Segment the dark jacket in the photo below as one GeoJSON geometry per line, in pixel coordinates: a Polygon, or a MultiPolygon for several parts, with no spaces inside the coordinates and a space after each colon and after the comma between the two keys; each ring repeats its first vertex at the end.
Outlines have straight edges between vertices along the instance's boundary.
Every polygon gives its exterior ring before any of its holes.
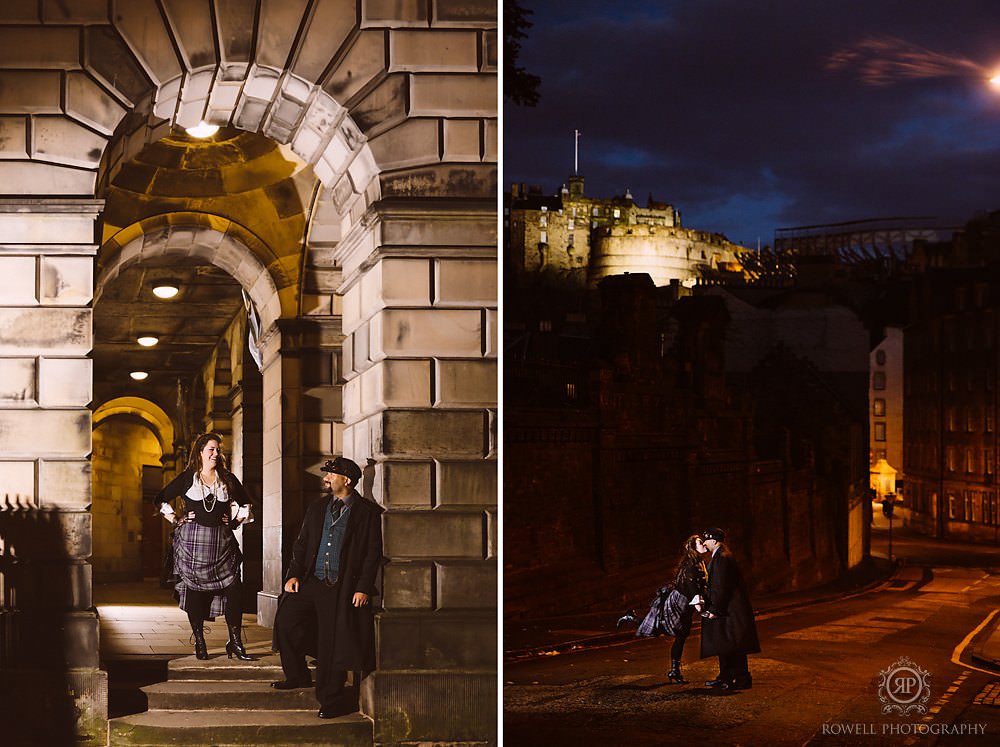
{"type": "MultiPolygon", "coordinates": [[[[323,622],[334,627],[334,661],[330,664],[334,670],[371,671],[375,670],[374,603],[355,608],[352,603],[355,592],[362,592],[373,598],[377,594],[376,581],[383,558],[381,519],[383,508],[353,491],[350,517],[344,537],[339,566],[340,583],[336,586],[337,612],[334,620],[323,622]]],[[[285,580],[295,577],[302,583],[323,583],[313,576],[323,529],[324,517],[332,495],[309,504],[298,535],[293,545],[291,562],[285,580]]],[[[278,649],[277,614],[272,648],[278,649]]],[[[287,592],[282,592],[278,602],[279,611],[287,592]]],[[[315,631],[304,631],[311,640],[315,638],[315,631]]]]}
{"type": "MultiPolygon", "coordinates": [[[[220,518],[222,512],[216,511],[207,516],[201,501],[194,501],[186,497],[186,493],[191,487],[195,479],[195,469],[188,469],[181,472],[154,497],[152,502],[159,509],[163,503],[170,502],[182,496],[184,500],[184,506],[180,513],[185,514],[190,511],[194,511],[196,515],[196,521],[200,524],[208,526],[218,526],[221,522],[220,518]]],[[[228,502],[243,506],[251,503],[250,497],[238,478],[230,472],[218,469],[219,478],[223,480],[227,487],[228,502]]]]}
{"type": "Polygon", "coordinates": [[[674,583],[674,588],[684,596],[688,603],[679,619],[673,635],[686,637],[690,632],[692,626],[695,607],[689,603],[697,595],[704,597],[706,580],[703,567],[700,562],[696,564],[683,564],[678,570],[674,583]]]}
{"type": "Polygon", "coordinates": [[[705,610],[717,616],[713,619],[703,617],[701,631],[701,657],[757,653],[761,650],[748,591],[738,565],[726,548],[722,545],[709,562],[705,610]]]}
{"type": "Polygon", "coordinates": [[[690,601],[697,595],[705,596],[705,578],[701,563],[697,564],[684,565],[679,569],[674,582],[674,587],[686,597],[690,601]]]}

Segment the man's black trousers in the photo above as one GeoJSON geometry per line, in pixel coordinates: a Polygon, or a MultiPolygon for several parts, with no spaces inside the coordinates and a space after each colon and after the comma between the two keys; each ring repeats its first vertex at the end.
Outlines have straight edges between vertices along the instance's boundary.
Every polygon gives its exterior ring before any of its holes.
{"type": "Polygon", "coordinates": [[[299,682],[308,681],[309,675],[304,654],[310,647],[304,633],[311,629],[318,629],[318,641],[316,681],[316,697],[321,706],[332,706],[343,697],[346,677],[346,670],[334,670],[330,668],[334,649],[334,623],[336,619],[339,589],[337,585],[329,586],[313,576],[300,582],[299,592],[286,593],[280,608],[277,634],[281,663],[286,680],[299,682]],[[310,623],[315,619],[316,625],[310,623]]]}

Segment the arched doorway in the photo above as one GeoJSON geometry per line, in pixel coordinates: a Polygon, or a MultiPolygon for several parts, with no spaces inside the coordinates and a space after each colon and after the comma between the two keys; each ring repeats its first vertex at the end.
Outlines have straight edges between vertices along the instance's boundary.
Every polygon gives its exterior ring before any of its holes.
{"type": "MultiPolygon", "coordinates": [[[[0,34],[10,41],[0,96],[13,137],[3,141],[0,168],[9,196],[0,203],[5,252],[0,260],[13,288],[35,288],[17,309],[0,309],[0,348],[25,386],[10,389],[0,409],[12,432],[35,428],[46,435],[44,449],[2,442],[4,475],[26,491],[28,504],[49,507],[70,543],[64,563],[45,572],[79,581],[64,620],[40,609],[3,610],[20,642],[59,626],[75,644],[67,650],[93,652],[96,626],[89,600],[91,401],[96,405],[133,391],[106,387],[97,370],[104,372],[92,325],[115,274],[135,266],[151,273],[198,265],[227,274],[251,301],[245,329],[261,366],[262,587],[257,606],[264,621],[273,611],[287,550],[305,502],[319,484],[316,468],[329,453],[342,452],[374,470],[373,496],[387,508],[384,610],[379,618],[379,671],[369,679],[364,701],[380,741],[488,740],[495,728],[497,494],[496,490],[496,7],[490,3],[325,2],[193,4],[168,0],[105,4],[69,1],[0,8],[0,34]],[[217,152],[238,153],[233,169],[197,160],[203,149],[185,141],[184,128],[203,118],[224,126],[217,152]],[[276,227],[298,226],[273,237],[228,210],[242,199],[247,182],[267,195],[276,227]],[[279,165],[279,157],[291,170],[261,187],[252,163],[279,165]],[[166,172],[202,172],[179,189],[166,172]],[[297,203],[303,208],[288,216],[273,207],[297,203]],[[192,239],[191,227],[216,232],[192,239]]],[[[78,731],[99,730],[101,674],[93,653],[73,659],[78,731]]],[[[0,672],[39,665],[0,652],[0,672]]],[[[171,415],[178,434],[194,432],[198,422],[171,415]]],[[[197,396],[197,387],[174,382],[173,398],[197,396]]],[[[155,400],[172,409],[167,393],[155,400]]],[[[61,678],[52,692],[68,692],[61,678]]]]}

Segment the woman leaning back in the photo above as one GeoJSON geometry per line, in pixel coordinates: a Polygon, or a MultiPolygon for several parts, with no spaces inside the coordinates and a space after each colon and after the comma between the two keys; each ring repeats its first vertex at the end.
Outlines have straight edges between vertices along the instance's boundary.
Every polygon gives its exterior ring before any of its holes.
{"type": "Polygon", "coordinates": [[[215,433],[204,433],[195,439],[186,468],[153,499],[164,517],[175,525],[173,548],[175,573],[181,578],[176,587],[182,609],[186,611],[193,633],[195,654],[198,659],[208,659],[203,626],[205,620],[224,615],[230,633],[225,652],[231,657],[250,661],[241,638],[242,610],[240,571],[242,556],[232,530],[241,523],[252,521],[249,496],[240,482],[226,467],[225,458],[221,450],[222,437],[215,433]],[[177,516],[170,502],[183,497],[183,511],[177,516]]]}

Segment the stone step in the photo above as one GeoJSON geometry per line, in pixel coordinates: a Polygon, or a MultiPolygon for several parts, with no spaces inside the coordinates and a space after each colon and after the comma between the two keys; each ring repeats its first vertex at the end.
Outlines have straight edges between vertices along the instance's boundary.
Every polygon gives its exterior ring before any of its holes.
{"type": "Polygon", "coordinates": [[[248,710],[302,710],[317,711],[319,706],[312,687],[284,691],[271,688],[269,681],[257,680],[198,680],[173,680],[145,686],[140,689],[146,694],[148,710],[187,710],[191,711],[243,709],[248,710]]]}
{"type": "Polygon", "coordinates": [[[212,656],[206,660],[199,660],[193,656],[183,657],[171,660],[168,664],[168,680],[263,680],[272,681],[284,679],[278,654],[256,657],[254,661],[241,661],[223,656],[212,656]]]}
{"type": "Polygon", "coordinates": [[[329,720],[319,719],[315,711],[275,710],[170,711],[164,709],[109,720],[109,747],[185,745],[212,745],[216,747],[228,747],[238,745],[324,745],[328,747],[371,747],[374,740],[373,721],[357,713],[329,720]]]}

